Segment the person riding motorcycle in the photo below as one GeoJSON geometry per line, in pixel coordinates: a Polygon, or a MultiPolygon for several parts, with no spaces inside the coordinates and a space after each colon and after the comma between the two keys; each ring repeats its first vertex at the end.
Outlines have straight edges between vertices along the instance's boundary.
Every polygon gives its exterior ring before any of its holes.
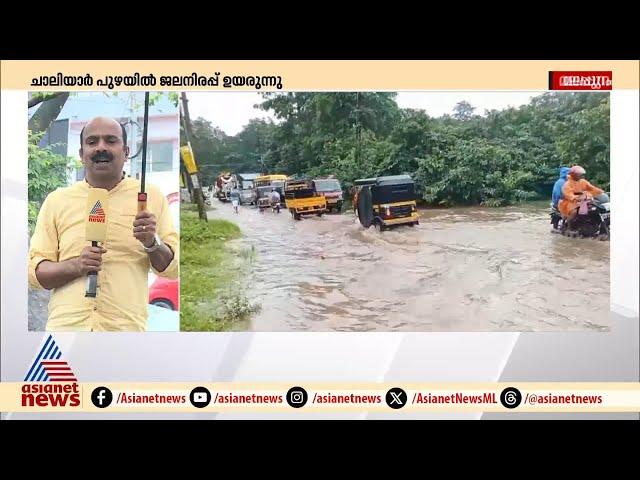
{"type": "Polygon", "coordinates": [[[563,198],[559,201],[558,208],[562,216],[566,221],[563,225],[563,231],[567,229],[574,230],[574,222],[578,214],[578,210],[582,201],[598,195],[602,194],[603,190],[594,186],[587,181],[584,177],[586,173],[585,169],[579,165],[575,165],[569,169],[567,180],[562,188],[562,192],[563,198]]]}
{"type": "Polygon", "coordinates": [[[270,194],[270,201],[273,211],[278,210],[278,213],[280,207],[281,199],[280,195],[276,188],[273,188],[270,194]]]}
{"type": "Polygon", "coordinates": [[[552,220],[553,228],[557,230],[561,217],[558,210],[558,204],[562,197],[562,189],[567,179],[568,173],[570,169],[569,167],[561,167],[559,172],[560,176],[553,186],[552,195],[552,220]]]}

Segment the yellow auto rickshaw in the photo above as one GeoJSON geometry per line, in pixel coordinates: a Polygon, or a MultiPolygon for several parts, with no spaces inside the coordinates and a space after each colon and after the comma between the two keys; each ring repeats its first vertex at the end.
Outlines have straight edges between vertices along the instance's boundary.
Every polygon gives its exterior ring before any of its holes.
{"type": "Polygon", "coordinates": [[[368,228],[372,225],[377,229],[382,231],[392,226],[403,224],[411,226],[419,224],[414,185],[412,178],[408,175],[396,175],[355,180],[354,184],[356,191],[354,197],[358,200],[354,206],[360,222],[364,227],[368,228]]]}
{"type": "Polygon", "coordinates": [[[286,207],[294,218],[299,221],[303,215],[314,215],[322,216],[327,210],[327,201],[324,195],[318,192],[315,185],[315,181],[305,179],[301,180],[290,180],[286,182],[284,187],[286,207]]]}

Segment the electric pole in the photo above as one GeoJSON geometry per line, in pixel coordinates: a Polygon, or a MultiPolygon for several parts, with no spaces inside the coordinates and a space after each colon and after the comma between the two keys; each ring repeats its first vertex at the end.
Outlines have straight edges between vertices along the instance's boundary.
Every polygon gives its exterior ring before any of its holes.
{"type": "Polygon", "coordinates": [[[187,145],[181,148],[181,156],[188,173],[190,177],[193,188],[193,195],[198,206],[199,218],[207,222],[207,216],[205,210],[203,194],[196,160],[190,142],[192,135],[191,125],[187,102],[186,93],[182,91],[181,98],[183,128],[187,145]]]}
{"type": "Polygon", "coordinates": [[[360,164],[361,140],[361,129],[359,113],[360,113],[360,105],[359,92],[356,92],[356,142],[357,140],[356,147],[356,164],[360,164]]]}

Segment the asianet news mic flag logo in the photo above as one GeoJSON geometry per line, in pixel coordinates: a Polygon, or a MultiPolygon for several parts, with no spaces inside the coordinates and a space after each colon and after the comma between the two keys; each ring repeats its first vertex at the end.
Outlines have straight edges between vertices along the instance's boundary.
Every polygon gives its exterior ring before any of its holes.
{"type": "Polygon", "coordinates": [[[21,406],[26,407],[63,407],[67,406],[76,407],[81,403],[79,390],[76,376],[66,361],[62,359],[62,352],[56,344],[53,337],[49,335],[36,357],[23,381],[36,383],[27,383],[22,386],[22,393],[21,406]]]}
{"type": "Polygon", "coordinates": [[[91,210],[89,214],[89,222],[105,223],[105,215],[104,210],[100,201],[98,200],[95,204],[91,210]]]}

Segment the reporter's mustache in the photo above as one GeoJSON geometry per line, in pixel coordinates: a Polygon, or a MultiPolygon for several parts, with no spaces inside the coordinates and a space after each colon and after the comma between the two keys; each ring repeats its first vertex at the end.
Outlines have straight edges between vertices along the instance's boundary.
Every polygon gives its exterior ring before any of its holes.
{"type": "Polygon", "coordinates": [[[109,152],[98,152],[91,157],[91,160],[94,162],[107,160],[109,161],[113,160],[113,156],[114,155],[109,152]]]}

